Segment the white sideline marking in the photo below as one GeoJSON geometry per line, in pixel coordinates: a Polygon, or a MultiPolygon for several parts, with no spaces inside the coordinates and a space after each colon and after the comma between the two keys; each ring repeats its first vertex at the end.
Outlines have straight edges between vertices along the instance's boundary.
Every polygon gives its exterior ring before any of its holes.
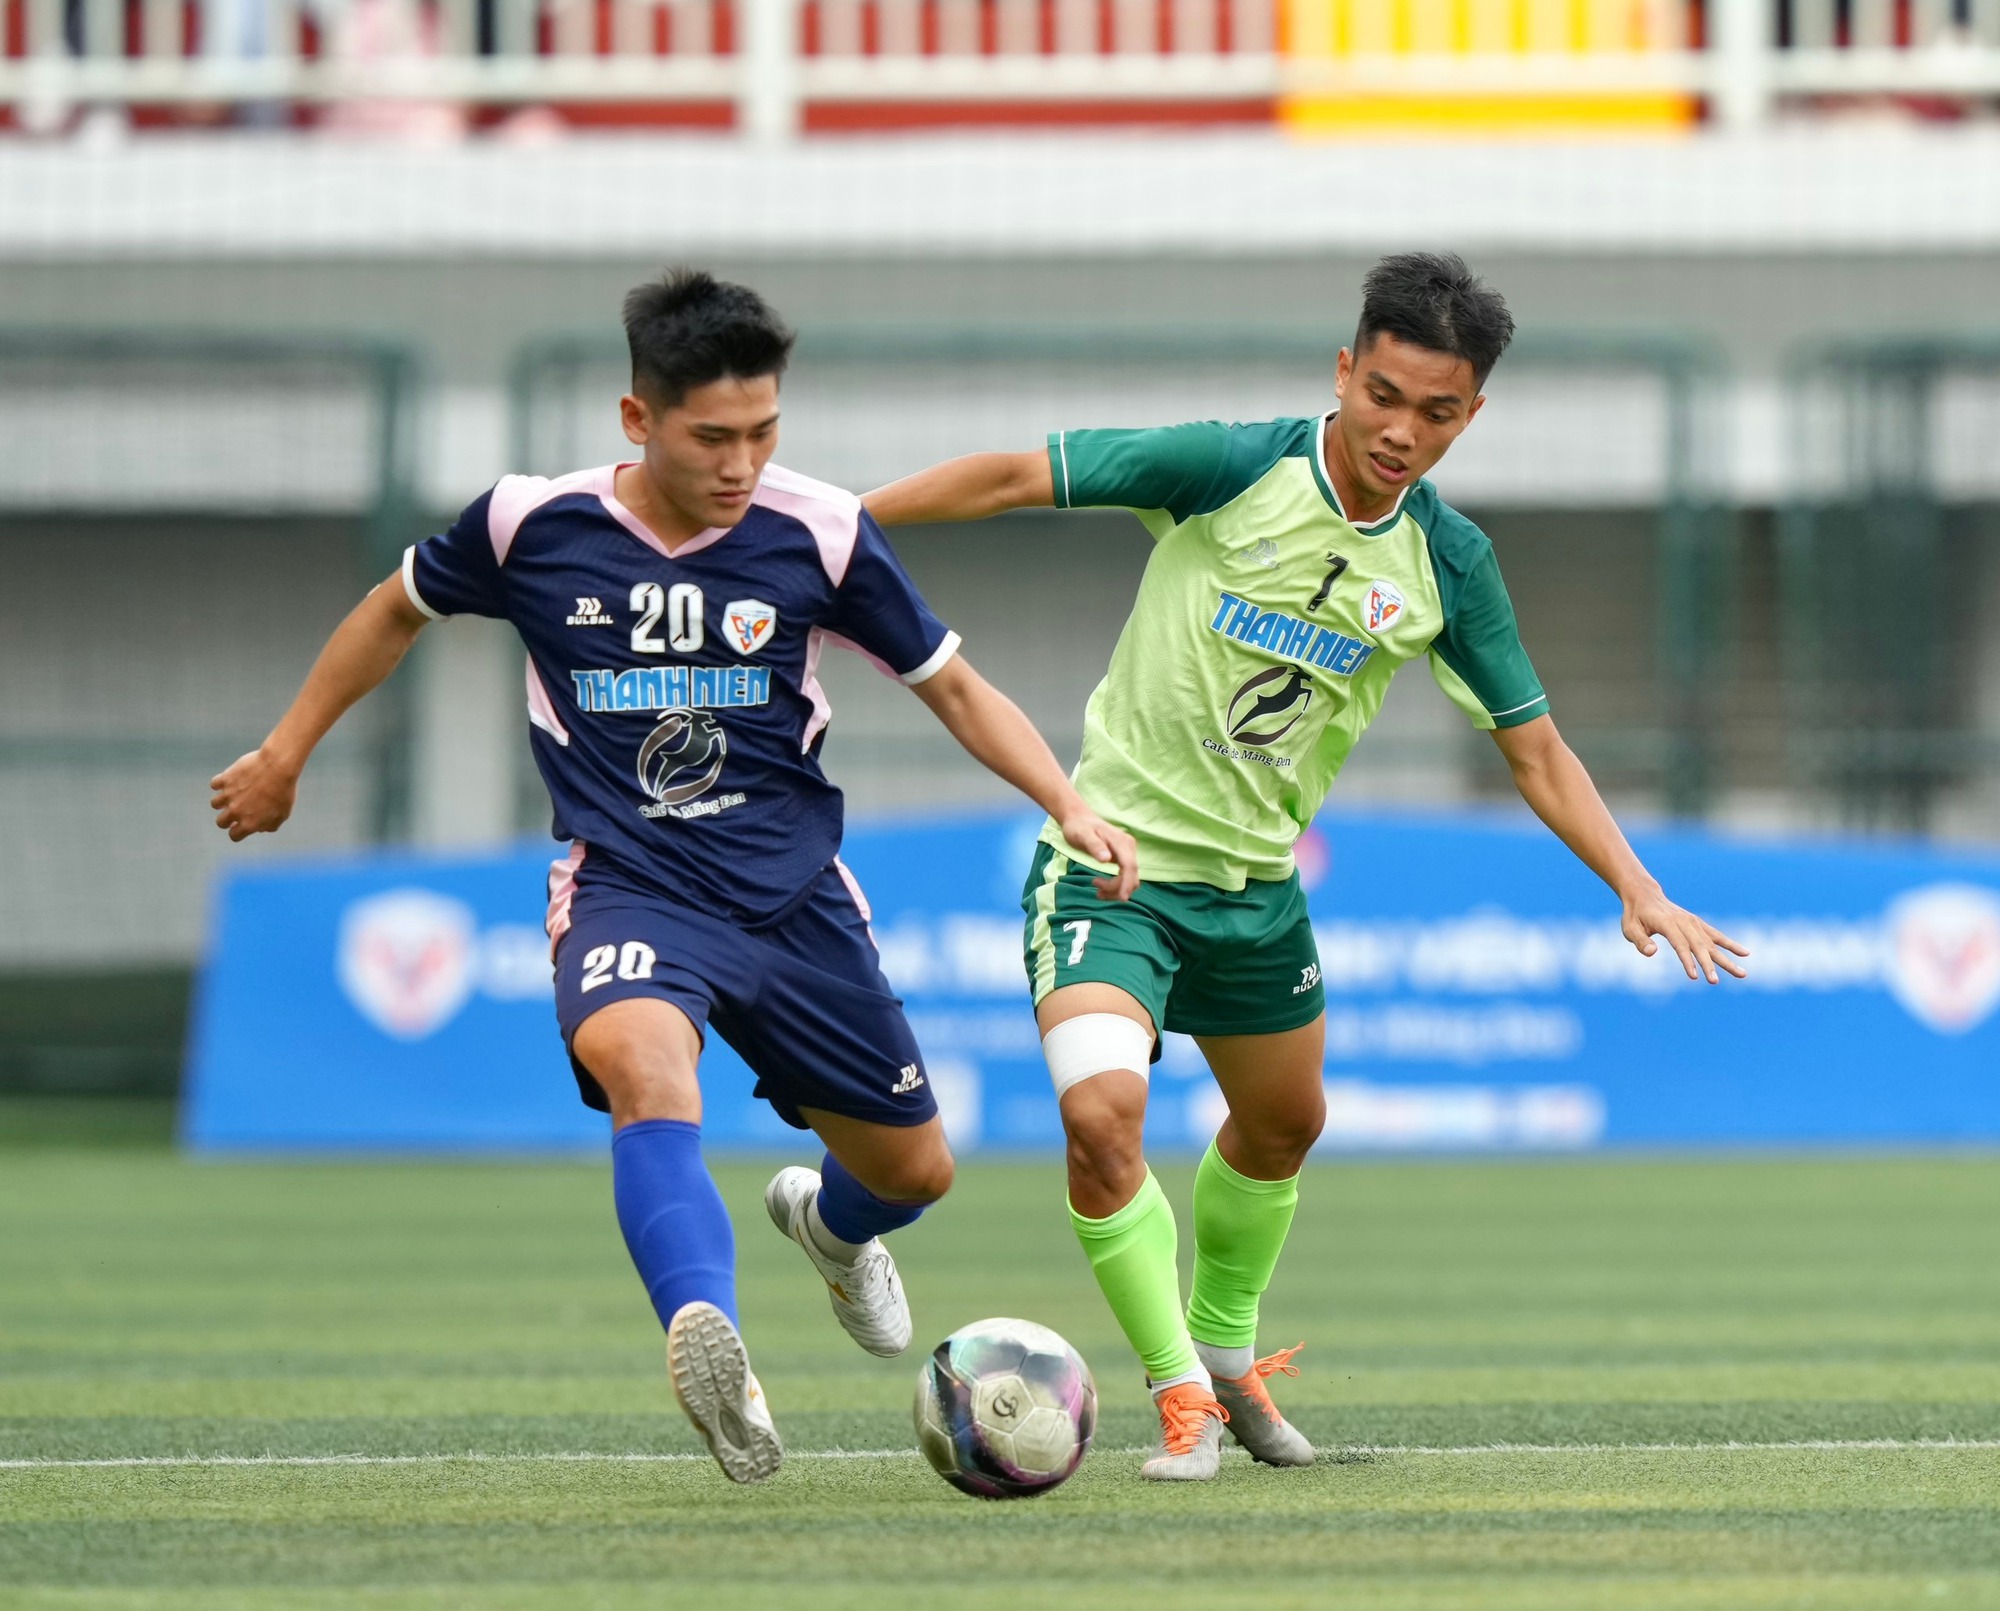
{"type": "MultiPolygon", "coordinates": [[[[144,1456],[70,1459],[0,1459],[0,1470],[65,1468],[80,1469],[139,1467],[252,1467],[403,1466],[523,1463],[598,1463],[665,1464],[709,1462],[713,1457],[704,1452],[529,1452],[516,1454],[477,1452],[388,1455],[347,1454],[230,1456],[226,1455],[144,1456]]],[[[787,1451],[786,1460],[859,1460],[915,1457],[916,1450],[831,1450],[787,1451]]]]}
{"type": "Polygon", "coordinates": [[[1685,1441],[1679,1442],[1534,1444],[1501,1442],[1460,1446],[1406,1445],[1346,1445],[1337,1454],[1348,1456],[1470,1456],[1488,1454],[1650,1453],[1715,1452],[2000,1450],[2000,1438],[1884,1439],[1811,1439],[1764,1441],[1685,1441]]]}
{"type": "MultiPolygon", "coordinates": [[[[696,1451],[630,1452],[579,1451],[512,1453],[479,1452],[385,1455],[200,1455],[87,1458],[0,1459],[0,1470],[216,1467],[428,1466],[460,1464],[565,1463],[662,1464],[707,1463],[711,1456],[696,1451]]],[[[1348,1445],[1336,1450],[1336,1457],[1465,1457],[1520,1454],[1604,1454],[1722,1452],[2000,1451],[2000,1438],[1886,1439],[1546,1444],[1496,1443],[1455,1446],[1423,1445],[1348,1445]]],[[[788,1451],[786,1461],[844,1461],[917,1459],[913,1449],[825,1450],[788,1451]]],[[[1128,1455],[1147,1452],[1135,1445],[1128,1448],[1098,1448],[1095,1453],[1128,1455]]]]}

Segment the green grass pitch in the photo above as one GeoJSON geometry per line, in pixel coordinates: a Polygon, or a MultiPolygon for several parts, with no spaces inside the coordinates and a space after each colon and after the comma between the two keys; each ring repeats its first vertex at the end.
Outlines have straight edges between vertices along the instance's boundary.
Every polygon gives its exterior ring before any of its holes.
{"type": "MultiPolygon", "coordinates": [[[[694,1448],[664,1380],[659,1335],[619,1244],[601,1164],[194,1165],[156,1152],[31,1149],[0,1153],[0,1599],[11,1608],[854,1607],[1137,1607],[1857,1607],[2000,1605],[2000,1160],[1954,1157],[1314,1164],[1263,1342],[1309,1344],[1281,1399],[1325,1453],[1309,1472],[1270,1472],[1233,1453],[1213,1486],[1142,1485],[1133,1451],[1148,1432],[1142,1386],[1070,1239],[1054,1164],[971,1160],[949,1202],[897,1241],[923,1344],[971,1318],[1012,1312],[1054,1324],[1094,1363],[1104,1411],[1098,1448],[1067,1487],[1034,1502],[982,1505],[947,1490],[909,1450],[914,1361],[870,1360],[839,1334],[805,1261],[765,1223],[757,1198],[769,1164],[720,1169],[739,1229],[746,1335],[793,1455],[766,1488],[733,1489],[694,1448]]],[[[1190,1171],[1161,1171],[1185,1222],[1190,1171]]]]}

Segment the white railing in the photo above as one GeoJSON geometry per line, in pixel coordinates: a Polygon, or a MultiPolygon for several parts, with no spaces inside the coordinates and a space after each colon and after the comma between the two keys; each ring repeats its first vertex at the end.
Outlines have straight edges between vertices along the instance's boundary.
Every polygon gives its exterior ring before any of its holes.
{"type": "Polygon", "coordinates": [[[1728,127],[1762,123],[1788,98],[1880,96],[1980,101],[2000,96],[2000,0],[1791,0],[1791,35],[1780,41],[1778,0],[1707,0],[1705,39],[1689,0],[1655,0],[1640,8],[1598,0],[104,0],[0,0],[0,96],[30,128],[88,103],[167,107],[210,104],[518,106],[539,103],[704,103],[749,134],[780,139],[800,130],[808,107],[1010,102],[1054,112],[1066,103],[1282,104],[1286,96],[1577,97],[1683,94],[1728,127]]]}

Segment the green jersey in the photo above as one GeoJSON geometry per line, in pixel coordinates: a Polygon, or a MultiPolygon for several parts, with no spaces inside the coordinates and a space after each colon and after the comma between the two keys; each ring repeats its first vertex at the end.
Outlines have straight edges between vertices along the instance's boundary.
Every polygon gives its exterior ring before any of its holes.
{"type": "MultiPolygon", "coordinates": [[[[1489,539],[1419,479],[1381,521],[1358,526],[1346,518],[1325,467],[1323,417],[1244,425],[1202,422],[1155,429],[1056,432],[1048,443],[1056,506],[1132,508],[1157,542],[1105,677],[1090,698],[1075,785],[1092,808],[1136,838],[1142,878],[1241,889],[1248,880],[1283,880],[1293,872],[1292,850],[1403,664],[1427,653],[1437,682],[1480,728],[1518,725],[1548,712],[1547,698],[1525,651],[1489,539]]],[[[1051,821],[1041,837],[1074,857],[1051,821]]]]}

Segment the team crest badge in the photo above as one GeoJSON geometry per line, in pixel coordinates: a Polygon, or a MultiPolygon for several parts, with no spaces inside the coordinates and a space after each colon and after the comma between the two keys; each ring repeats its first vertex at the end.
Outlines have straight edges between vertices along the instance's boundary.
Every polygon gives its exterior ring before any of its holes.
{"type": "Polygon", "coordinates": [[[727,603],[723,612],[725,632],[732,646],[741,655],[748,656],[756,653],[767,643],[775,632],[777,617],[776,607],[759,600],[747,599],[727,603]]]}
{"type": "Polygon", "coordinates": [[[471,908],[462,901],[425,888],[396,888],[358,900],[347,907],[339,924],[336,974],[352,1005],[375,1027],[397,1040],[413,1042],[426,1038],[447,1024],[467,1002],[475,987],[476,918],[471,908]]]}
{"type": "Polygon", "coordinates": [[[1908,891],[1895,900],[1885,914],[1886,983],[1891,994],[1918,1020],[1941,1035],[1963,1035],[1982,1025],[2000,1006],[2000,895],[1986,887],[1957,883],[1939,883],[1908,891]]]}
{"type": "Polygon", "coordinates": [[[1391,583],[1376,580],[1371,586],[1365,604],[1366,627],[1372,632],[1380,632],[1396,621],[1405,610],[1406,602],[1404,595],[1391,583]]]}

